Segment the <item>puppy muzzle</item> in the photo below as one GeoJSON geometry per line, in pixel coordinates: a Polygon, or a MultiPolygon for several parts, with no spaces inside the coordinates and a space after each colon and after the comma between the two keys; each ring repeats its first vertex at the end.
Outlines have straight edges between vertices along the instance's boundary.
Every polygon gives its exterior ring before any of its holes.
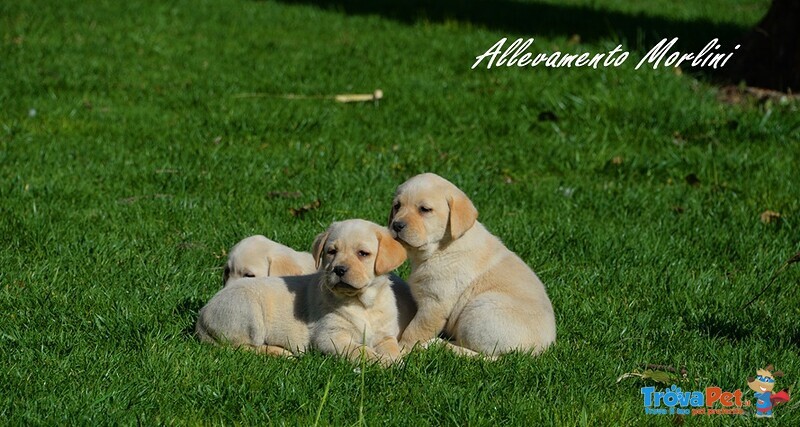
{"type": "Polygon", "coordinates": [[[354,296],[360,294],[367,287],[362,287],[360,288],[353,285],[342,280],[338,275],[334,273],[328,276],[328,279],[326,284],[326,288],[333,293],[348,296],[354,296]]]}
{"type": "Polygon", "coordinates": [[[343,282],[339,282],[339,283],[334,284],[334,289],[346,293],[356,293],[361,291],[361,289],[355,287],[347,283],[343,282]]]}
{"type": "Polygon", "coordinates": [[[423,248],[427,243],[421,243],[417,244],[408,240],[415,240],[402,235],[405,233],[398,233],[391,229],[390,235],[403,246],[408,249],[414,249],[418,250],[423,248]]]}
{"type": "Polygon", "coordinates": [[[396,233],[401,233],[405,228],[407,224],[406,223],[402,221],[397,220],[392,222],[391,226],[391,230],[395,232],[396,233]]]}

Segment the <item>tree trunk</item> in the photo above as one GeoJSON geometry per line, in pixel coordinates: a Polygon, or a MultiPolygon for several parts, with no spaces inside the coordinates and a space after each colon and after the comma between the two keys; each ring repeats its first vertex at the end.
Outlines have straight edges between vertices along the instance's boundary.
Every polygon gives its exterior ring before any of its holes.
{"type": "Polygon", "coordinates": [[[722,77],[732,83],[744,81],[746,85],[785,92],[800,92],[800,0],[773,0],[765,17],[742,39],[739,51],[731,58],[731,62],[722,71],[722,77]]]}

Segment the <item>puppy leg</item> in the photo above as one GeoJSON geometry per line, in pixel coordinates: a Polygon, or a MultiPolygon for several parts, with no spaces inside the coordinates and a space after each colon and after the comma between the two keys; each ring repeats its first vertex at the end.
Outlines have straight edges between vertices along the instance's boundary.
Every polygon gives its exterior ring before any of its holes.
{"type": "Polygon", "coordinates": [[[282,347],[269,345],[258,345],[247,344],[239,347],[241,348],[261,354],[264,354],[272,356],[287,357],[289,358],[294,357],[294,354],[290,351],[282,347]]]}
{"type": "Polygon", "coordinates": [[[462,347],[450,341],[437,337],[434,338],[423,343],[421,346],[426,349],[433,345],[441,345],[448,350],[460,356],[469,357],[481,357],[490,360],[496,360],[498,356],[483,354],[465,347],[462,347]]]}
{"type": "Polygon", "coordinates": [[[551,312],[536,309],[535,302],[524,303],[505,295],[486,294],[472,300],[462,311],[454,334],[457,344],[485,354],[498,355],[514,351],[531,352],[537,355],[553,342],[555,337],[554,323],[551,312]]]}
{"type": "Polygon", "coordinates": [[[348,359],[355,363],[361,363],[362,358],[369,363],[377,363],[384,367],[388,367],[393,363],[395,359],[377,352],[375,349],[365,345],[360,345],[351,350],[348,355],[348,359]]]}
{"type": "Polygon", "coordinates": [[[314,340],[317,349],[326,354],[333,354],[345,357],[352,362],[356,363],[360,362],[363,354],[367,361],[378,361],[382,358],[371,347],[361,344],[359,338],[354,336],[348,331],[344,331],[332,332],[329,330],[325,332],[326,337],[323,339],[318,339],[314,340]]]}
{"type": "Polygon", "coordinates": [[[446,324],[446,317],[447,311],[438,305],[429,304],[425,305],[420,305],[417,313],[403,333],[399,344],[402,352],[407,354],[417,343],[427,341],[438,336],[446,324]]]}
{"type": "Polygon", "coordinates": [[[377,353],[390,364],[398,360],[401,353],[398,341],[395,336],[388,336],[376,344],[374,348],[377,353]]]}

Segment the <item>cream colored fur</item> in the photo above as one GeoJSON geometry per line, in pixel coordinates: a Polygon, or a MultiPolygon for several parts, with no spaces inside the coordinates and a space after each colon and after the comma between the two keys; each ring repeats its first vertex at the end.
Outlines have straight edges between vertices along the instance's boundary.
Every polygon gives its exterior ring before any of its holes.
{"type": "Polygon", "coordinates": [[[315,262],[312,255],[307,252],[299,252],[281,244],[273,241],[261,235],[255,235],[246,238],[237,243],[231,250],[223,274],[223,285],[230,280],[247,277],[290,276],[310,274],[316,271],[315,262]]]}
{"type": "Polygon", "coordinates": [[[516,350],[537,353],[541,352],[555,341],[556,329],[553,308],[542,283],[533,271],[515,254],[508,249],[477,220],[477,210],[464,193],[450,182],[434,174],[427,173],[413,177],[397,188],[389,221],[389,227],[408,252],[412,270],[408,281],[419,310],[402,335],[400,345],[406,351],[418,343],[426,343],[442,332],[454,340],[455,345],[489,355],[497,355],[516,350]]]}
{"type": "Polygon", "coordinates": [[[320,271],[311,275],[287,277],[245,278],[231,280],[201,309],[195,331],[201,340],[219,344],[227,344],[273,355],[288,355],[302,353],[311,346],[325,353],[342,355],[354,361],[359,360],[362,354],[369,360],[387,364],[396,360],[399,354],[397,339],[400,333],[398,309],[388,273],[404,262],[406,254],[401,245],[394,240],[385,228],[363,220],[349,220],[332,224],[326,232],[318,236],[314,244],[314,256],[320,271]],[[336,274],[336,268],[347,270],[342,274],[336,274]]]}

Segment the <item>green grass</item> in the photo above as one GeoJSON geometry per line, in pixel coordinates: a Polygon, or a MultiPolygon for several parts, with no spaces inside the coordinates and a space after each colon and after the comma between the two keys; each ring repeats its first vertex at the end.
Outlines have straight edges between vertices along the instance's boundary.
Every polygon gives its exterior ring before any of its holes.
{"type": "MultiPolygon", "coordinates": [[[[800,178],[800,109],[797,104],[764,103],[720,104],[714,87],[690,74],[664,69],[633,70],[634,58],[621,68],[469,70],[474,58],[502,37],[537,37],[533,51],[563,50],[601,52],[622,43],[637,56],[674,27],[696,50],[712,37],[743,32],[764,14],[768,1],[649,2],[580,0],[515,3],[415,2],[416,10],[392,4],[351,1],[311,3],[220,1],[36,1],[0,3],[0,384],[0,419],[9,424],[315,424],[324,424],[573,425],[673,423],[672,417],[645,417],[640,388],[653,382],[615,379],[648,363],[688,367],[684,390],[717,385],[727,390],[746,389],[745,379],[770,362],[786,373],[777,386],[795,389],[800,377],[798,268],[789,267],[772,290],[747,309],[740,308],[800,246],[798,182],[800,178]],[[395,186],[423,170],[439,173],[463,188],[478,206],[481,220],[538,272],[548,289],[557,313],[558,343],[539,358],[513,354],[495,362],[459,359],[440,350],[411,354],[404,366],[385,370],[369,365],[359,374],[346,362],[316,353],[287,361],[201,344],[190,336],[196,312],[219,288],[225,251],[243,236],[259,233],[302,250],[332,221],[357,217],[384,223],[395,186]],[[344,105],[322,99],[289,100],[280,96],[371,92],[378,87],[387,95],[380,104],[344,105]],[[783,214],[778,222],[763,225],[758,216],[767,208],[783,214]],[[317,200],[321,206],[295,218],[288,211],[317,200]],[[539,121],[541,112],[552,112],[558,121],[539,121]],[[582,36],[578,45],[568,43],[574,33],[582,36]]],[[[794,401],[775,411],[785,426],[800,421],[800,406],[794,401]]],[[[736,420],[721,415],[690,421],[725,425],[736,420]]]]}

